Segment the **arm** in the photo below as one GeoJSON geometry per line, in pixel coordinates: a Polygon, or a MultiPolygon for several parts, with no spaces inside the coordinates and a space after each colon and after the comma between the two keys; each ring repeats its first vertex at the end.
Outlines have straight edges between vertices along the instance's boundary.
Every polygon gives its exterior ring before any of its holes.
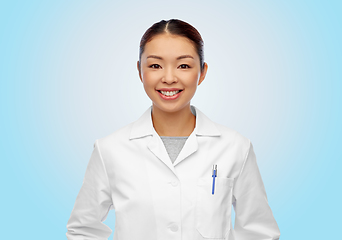
{"type": "Polygon", "coordinates": [[[67,225],[67,231],[66,235],[68,240],[89,240],[93,239],[100,240],[108,239],[112,232],[112,230],[102,222],[106,219],[108,213],[113,207],[110,191],[110,188],[106,170],[102,159],[98,144],[98,140],[96,140],[93,151],[88,164],[82,186],[79,192],[69,219],[67,225]]]}
{"type": "Polygon", "coordinates": [[[233,192],[234,197],[233,200],[233,204],[236,215],[235,216],[235,222],[234,231],[235,239],[240,240],[278,240],[280,236],[280,232],[277,223],[269,206],[265,189],[257,164],[255,154],[251,142],[248,152],[247,150],[246,158],[236,182],[233,192]]]}

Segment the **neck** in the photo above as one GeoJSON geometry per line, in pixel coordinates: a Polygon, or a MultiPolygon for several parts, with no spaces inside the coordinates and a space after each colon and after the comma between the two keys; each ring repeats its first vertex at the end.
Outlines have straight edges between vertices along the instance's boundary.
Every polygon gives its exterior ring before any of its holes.
{"type": "Polygon", "coordinates": [[[159,108],[153,105],[152,114],[152,118],[153,126],[155,130],[159,136],[190,136],[193,131],[195,127],[196,123],[196,117],[192,114],[189,103],[187,106],[179,110],[172,112],[166,112],[159,108]]]}

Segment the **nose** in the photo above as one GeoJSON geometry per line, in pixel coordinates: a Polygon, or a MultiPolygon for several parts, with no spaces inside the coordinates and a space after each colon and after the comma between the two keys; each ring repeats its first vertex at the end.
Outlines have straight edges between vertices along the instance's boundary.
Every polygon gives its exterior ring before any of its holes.
{"type": "Polygon", "coordinates": [[[177,79],[175,73],[172,68],[165,68],[164,75],[162,79],[162,81],[170,84],[171,83],[177,81],[177,79]]]}

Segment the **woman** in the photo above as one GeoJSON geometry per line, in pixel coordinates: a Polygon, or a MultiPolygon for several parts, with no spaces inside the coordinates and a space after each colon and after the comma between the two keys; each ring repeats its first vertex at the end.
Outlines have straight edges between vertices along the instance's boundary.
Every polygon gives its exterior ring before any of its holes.
{"type": "Polygon", "coordinates": [[[67,226],[67,236],[68,240],[91,239],[107,239],[113,231],[103,223],[111,209],[115,209],[116,218],[114,240],[165,240],[172,239],[197,240],[201,239],[272,240],[279,239],[280,232],[268,203],[264,186],[259,172],[251,141],[235,131],[212,121],[190,102],[198,87],[204,79],[209,65],[204,62],[202,38],[195,28],[180,20],[172,19],[156,23],[147,30],[141,39],[139,60],[137,64],[140,79],[148,96],[152,100],[152,104],[137,121],[131,123],[104,138],[95,141],[94,149],[88,164],[82,187],[78,195],[67,226]],[[232,204],[236,213],[234,230],[231,221],[232,204]]]}

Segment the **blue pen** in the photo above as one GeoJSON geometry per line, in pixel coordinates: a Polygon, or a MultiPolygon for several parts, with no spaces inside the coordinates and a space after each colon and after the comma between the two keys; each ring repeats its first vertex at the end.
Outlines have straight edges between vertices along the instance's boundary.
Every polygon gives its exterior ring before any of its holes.
{"type": "Polygon", "coordinates": [[[213,196],[214,192],[215,180],[215,177],[217,177],[217,165],[213,165],[213,171],[212,175],[213,179],[212,194],[213,196]]]}

